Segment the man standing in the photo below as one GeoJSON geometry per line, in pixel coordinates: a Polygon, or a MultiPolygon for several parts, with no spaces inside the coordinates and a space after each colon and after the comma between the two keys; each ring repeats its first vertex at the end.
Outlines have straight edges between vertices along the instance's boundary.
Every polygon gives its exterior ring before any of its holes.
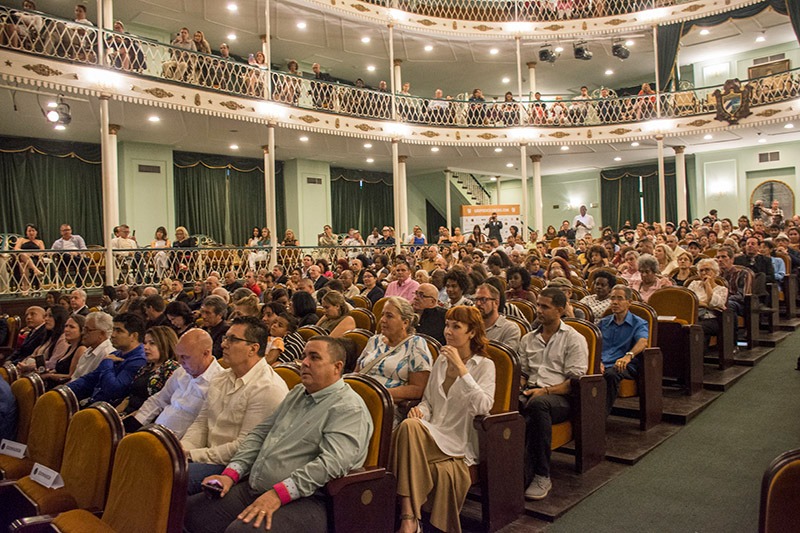
{"type": "Polygon", "coordinates": [[[253,317],[242,317],[234,320],[223,341],[223,359],[230,368],[220,371],[212,380],[209,386],[207,399],[196,418],[186,431],[181,443],[190,460],[188,490],[191,495],[202,491],[200,484],[205,477],[221,473],[236,453],[247,435],[254,427],[272,414],[288,393],[288,386],[267,363],[264,357],[269,335],[267,328],[260,320],[253,317]]]}
{"type": "Polygon", "coordinates": [[[537,301],[538,318],[541,325],[535,330],[521,338],[519,349],[521,371],[529,378],[522,385],[520,400],[520,412],[526,421],[525,498],[533,500],[545,499],[552,487],[552,483],[549,476],[552,435],[552,425],[568,420],[571,412],[570,393],[571,386],[570,379],[584,375],[588,368],[588,347],[584,337],[561,320],[567,302],[565,294],[556,289],[546,288],[540,294],[537,301]]]}
{"type": "Polygon", "coordinates": [[[113,405],[117,404],[129,394],[131,384],[139,369],[146,364],[143,342],[145,327],[144,321],[137,315],[130,313],[124,313],[114,317],[111,338],[111,342],[116,351],[101,361],[96,369],[67,385],[72,390],[83,405],[89,405],[96,401],[105,401],[113,405]]]}
{"type": "Polygon", "coordinates": [[[519,350],[519,343],[521,335],[520,329],[518,325],[510,321],[499,313],[500,294],[497,288],[488,284],[480,284],[476,290],[473,299],[475,307],[481,312],[486,332],[486,336],[491,340],[497,341],[507,345],[515,351],[519,350]]]}
{"type": "Polygon", "coordinates": [[[585,205],[580,205],[580,214],[575,216],[573,220],[573,226],[575,229],[575,241],[583,239],[587,236],[591,237],[591,233],[594,227],[595,223],[592,215],[587,214],[587,209],[585,205]]]}
{"type": "Polygon", "coordinates": [[[210,384],[213,378],[224,369],[213,356],[212,349],[213,343],[209,334],[197,328],[190,330],[181,337],[174,349],[181,367],[176,370],[158,393],[149,397],[134,415],[125,419],[124,424],[127,432],[137,431],[143,425],[153,422],[163,425],[175,433],[178,438],[182,438],[199,413],[207,397],[210,384]]]}
{"type": "Polygon", "coordinates": [[[324,336],[311,338],[305,346],[301,369],[302,386],[295,386],[275,413],[260,424],[248,435],[221,475],[210,476],[203,481],[221,488],[220,498],[210,501],[202,494],[189,497],[184,528],[191,533],[214,533],[225,530],[254,531],[254,527],[281,531],[326,532],[328,519],[325,500],[319,491],[328,481],[341,477],[364,463],[373,426],[369,412],[360,397],[341,379],[346,353],[339,340],[324,336]]]}
{"type": "Polygon", "coordinates": [[[503,222],[497,219],[497,212],[493,212],[489,220],[485,225],[484,228],[489,230],[487,240],[493,239],[497,239],[498,242],[502,242],[501,230],[503,226],[503,222]]]}
{"type": "Polygon", "coordinates": [[[72,382],[95,370],[100,364],[105,359],[114,351],[110,338],[113,331],[113,320],[111,315],[103,312],[94,312],[87,315],[83,331],[82,344],[87,347],[87,351],[81,356],[72,374],[72,382]]]}
{"type": "Polygon", "coordinates": [[[415,312],[419,317],[419,322],[416,328],[417,333],[426,334],[434,338],[442,344],[446,344],[444,333],[446,310],[442,307],[438,305],[438,289],[433,285],[429,283],[422,283],[418,288],[411,303],[415,312]]]}
{"type": "Polygon", "coordinates": [[[200,314],[203,321],[202,328],[210,334],[213,342],[213,347],[212,352],[217,359],[222,358],[222,340],[229,327],[227,323],[224,319],[227,311],[227,304],[221,297],[214,295],[206,297],[200,310],[200,314]]]}
{"type": "Polygon", "coordinates": [[[649,331],[647,322],[629,311],[632,298],[632,293],[629,287],[622,285],[615,285],[611,291],[610,300],[610,308],[613,314],[603,318],[599,321],[598,326],[602,334],[602,362],[601,367],[607,387],[607,415],[611,412],[622,379],[637,379],[641,358],[636,358],[647,346],[649,331]]]}

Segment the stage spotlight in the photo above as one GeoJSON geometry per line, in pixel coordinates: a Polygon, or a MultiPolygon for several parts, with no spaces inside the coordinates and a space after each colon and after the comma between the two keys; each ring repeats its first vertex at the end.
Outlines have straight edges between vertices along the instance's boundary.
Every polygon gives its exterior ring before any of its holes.
{"type": "Polygon", "coordinates": [[[622,60],[629,58],[630,54],[630,50],[622,43],[614,43],[612,46],[612,55],[622,60]]]}
{"type": "Polygon", "coordinates": [[[71,122],[70,106],[60,98],[57,106],[46,113],[47,120],[52,123],[65,126],[71,122]]]}
{"type": "Polygon", "coordinates": [[[539,61],[545,62],[554,63],[558,57],[558,54],[555,53],[551,45],[547,44],[542,47],[539,52],[539,61]]]}
{"type": "Polygon", "coordinates": [[[592,59],[593,54],[588,48],[585,41],[582,41],[574,43],[574,58],[587,61],[592,59]]]}

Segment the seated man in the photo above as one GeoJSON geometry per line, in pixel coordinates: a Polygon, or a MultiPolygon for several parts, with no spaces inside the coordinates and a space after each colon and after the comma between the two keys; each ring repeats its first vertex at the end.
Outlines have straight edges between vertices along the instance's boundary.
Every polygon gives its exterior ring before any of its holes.
{"type": "Polygon", "coordinates": [[[163,298],[159,295],[152,295],[145,298],[143,305],[144,312],[147,319],[146,324],[146,329],[161,325],[170,326],[171,325],[165,313],[166,305],[163,298]]]}
{"type": "Polygon", "coordinates": [[[754,276],[752,288],[752,293],[760,297],[768,295],[766,284],[774,283],[775,279],[774,272],[774,267],[770,258],[759,254],[760,243],[758,238],[754,237],[750,237],[746,241],[744,249],[744,254],[739,255],[734,258],[734,264],[746,267],[750,269],[754,272],[754,276]]]}
{"type": "Polygon", "coordinates": [[[184,290],[184,285],[183,281],[179,279],[171,280],[171,292],[168,298],[168,302],[176,301],[186,303],[188,306],[191,300],[188,294],[184,290]]]}
{"type": "Polygon", "coordinates": [[[488,284],[482,284],[478,286],[474,296],[475,307],[480,311],[484,324],[486,335],[489,339],[500,342],[507,345],[514,350],[518,351],[521,334],[519,326],[515,323],[511,322],[499,313],[500,297],[500,293],[496,287],[488,284]]]}
{"type": "Polygon", "coordinates": [[[55,259],[61,276],[65,279],[69,272],[75,272],[75,285],[79,288],[83,283],[84,279],[81,270],[85,273],[85,269],[87,258],[82,251],[88,250],[84,240],[80,235],[73,234],[70,224],[61,224],[60,229],[61,237],[54,242],[51,249],[61,252],[55,259]]]}
{"type": "Polygon", "coordinates": [[[520,398],[520,412],[526,420],[525,497],[532,500],[541,500],[547,496],[552,487],[549,474],[552,436],[552,425],[569,419],[571,411],[569,392],[571,387],[570,378],[583,376],[588,370],[588,347],[584,337],[561,320],[567,301],[562,291],[546,287],[540,294],[537,301],[538,316],[541,326],[522,337],[519,347],[521,369],[524,375],[520,398]]]}
{"type": "Polygon", "coordinates": [[[47,336],[47,331],[44,326],[45,320],[45,309],[39,306],[31,306],[26,310],[25,317],[25,324],[27,331],[24,340],[8,358],[8,361],[15,364],[31,356],[34,351],[42,344],[47,336]]]}
{"type": "Polygon", "coordinates": [[[210,335],[213,341],[213,354],[218,359],[222,357],[222,340],[229,327],[224,318],[227,313],[227,303],[222,297],[215,295],[210,295],[204,299],[203,304],[200,310],[200,315],[202,319],[202,326],[210,335]]]}
{"type": "Polygon", "coordinates": [[[629,311],[632,298],[632,293],[629,287],[622,285],[615,285],[611,291],[610,300],[610,308],[613,314],[603,318],[599,321],[598,326],[602,334],[602,358],[601,367],[607,386],[607,414],[610,414],[619,389],[619,385],[622,379],[637,379],[641,358],[636,358],[647,346],[649,331],[647,322],[629,311]]]}
{"type": "Polygon", "coordinates": [[[149,397],[134,415],[123,420],[127,432],[135,431],[143,425],[153,422],[160,424],[173,431],[178,438],[182,438],[199,413],[206,399],[211,381],[223,369],[212,354],[213,343],[209,333],[197,328],[190,330],[181,337],[174,349],[181,367],[176,370],[158,393],[149,397]]]}
{"type": "Polygon", "coordinates": [[[79,359],[72,374],[72,382],[95,370],[100,364],[105,359],[114,351],[110,338],[113,332],[113,317],[105,312],[94,312],[87,315],[82,334],[82,344],[88,348],[79,359]]]}
{"type": "Polygon", "coordinates": [[[113,328],[111,336],[111,343],[116,350],[99,364],[96,369],[78,379],[67,384],[84,406],[97,401],[105,401],[113,405],[117,404],[129,395],[132,382],[141,367],[147,364],[143,344],[145,329],[145,323],[139,316],[132,313],[123,313],[113,318],[113,328]]]}
{"type": "Polygon", "coordinates": [[[88,306],[86,305],[87,295],[83,289],[75,289],[70,294],[70,312],[76,314],[83,316],[87,316],[90,312],[88,306]]]}
{"type": "Polygon", "coordinates": [[[209,476],[203,483],[222,487],[221,498],[209,501],[203,493],[189,497],[184,529],[190,533],[229,531],[251,532],[264,527],[273,531],[314,533],[327,531],[326,501],[320,496],[320,489],[330,480],[341,477],[364,463],[373,429],[370,414],[360,397],[341,379],[346,353],[341,341],[325,336],[311,338],[305,346],[301,374],[302,386],[296,385],[272,416],[268,417],[248,435],[221,475],[209,476]]]}
{"type": "Polygon", "coordinates": [[[243,283],[237,279],[237,274],[233,271],[229,271],[225,273],[224,279],[225,283],[222,287],[230,293],[232,293],[239,288],[243,286],[243,283]]]}
{"type": "Polygon", "coordinates": [[[419,321],[416,327],[417,332],[431,336],[442,344],[446,343],[444,335],[446,309],[438,305],[438,289],[433,285],[429,283],[422,283],[418,288],[411,303],[415,312],[419,317],[419,321]]]}
{"type": "Polygon", "coordinates": [[[611,287],[616,286],[616,277],[611,273],[604,271],[596,271],[592,288],[593,292],[579,301],[588,306],[594,315],[595,322],[599,322],[611,303],[610,296],[611,287]]]}
{"type": "MultiPolygon", "coordinates": [[[[726,280],[729,290],[726,307],[735,312],[737,316],[744,316],[745,286],[746,277],[740,274],[734,266],[734,249],[729,246],[723,246],[718,249],[715,258],[719,266],[720,276],[726,280]]],[[[738,321],[734,321],[735,329],[738,321]]]]}
{"type": "Polygon", "coordinates": [[[189,458],[189,494],[201,492],[200,482],[209,475],[220,474],[235,454],[247,435],[254,427],[272,414],[288,393],[288,386],[267,363],[264,357],[268,341],[269,333],[262,321],[252,317],[242,317],[234,320],[223,339],[223,359],[230,368],[219,372],[210,383],[207,398],[196,419],[186,431],[181,443],[189,458]]]}
{"type": "Polygon", "coordinates": [[[392,274],[394,280],[388,286],[385,292],[385,297],[394,296],[400,296],[411,302],[420,284],[411,278],[411,269],[408,263],[404,261],[398,261],[392,274]]]}

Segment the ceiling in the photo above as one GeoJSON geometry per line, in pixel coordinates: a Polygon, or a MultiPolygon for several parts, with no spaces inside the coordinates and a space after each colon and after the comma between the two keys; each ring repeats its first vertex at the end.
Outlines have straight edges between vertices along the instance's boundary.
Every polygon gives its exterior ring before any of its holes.
{"type": "MultiPolygon", "coordinates": [[[[389,78],[388,30],[287,2],[270,2],[272,63],[283,63],[293,57],[304,67],[318,61],[334,76],[347,79],[363,78],[370,85],[389,78]],[[297,27],[298,20],[307,23],[304,31],[297,27]],[[375,72],[366,72],[367,65],[375,65],[375,72]],[[362,37],[370,37],[370,43],[361,43],[362,37]]],[[[514,41],[460,40],[407,32],[395,32],[395,56],[403,60],[403,80],[412,82],[412,94],[429,95],[439,86],[447,94],[459,94],[480,85],[489,96],[516,89],[516,53],[514,41]],[[504,75],[512,79],[508,85],[501,82],[504,75]]],[[[212,153],[231,153],[230,144],[238,144],[237,155],[262,158],[261,146],[267,143],[266,128],[255,124],[112,101],[110,105],[111,122],[122,125],[118,140],[157,143],[184,150],[212,153]],[[156,124],[146,119],[155,113],[161,120],[156,124]]],[[[129,0],[115,5],[115,18],[123,19],[128,29],[152,36],[171,34],[182,26],[203,30],[215,49],[222,40],[231,42],[234,53],[245,55],[260,48],[260,35],[265,32],[264,3],[253,0],[235,0],[240,8],[235,14],[227,10],[225,1],[178,0],[172,2],[129,0]],[[235,42],[226,37],[232,30],[238,35],[235,42]]],[[[572,59],[570,42],[563,43],[565,51],[556,63],[537,66],[537,86],[544,94],[571,94],[590,80],[613,87],[631,86],[654,77],[652,35],[644,31],[633,36],[632,57],[624,62],[610,56],[611,40],[590,41],[595,58],[589,62],[572,59]],[[609,68],[615,71],[613,77],[603,74],[609,68]]],[[[45,122],[35,93],[0,89],[0,112],[5,119],[0,124],[0,134],[99,142],[99,106],[96,99],[70,100],[74,119],[66,132],[56,132],[45,122]]],[[[765,31],[766,41],[757,46],[768,46],[788,42],[795,38],[787,19],[768,10],[755,17],[714,26],[709,35],[701,36],[697,27],[684,38],[679,59],[682,65],[753,49],[756,36],[765,31]]],[[[364,140],[280,129],[276,131],[277,159],[303,158],[326,161],[342,167],[392,172],[390,143],[374,141],[368,150],[364,140]]],[[[406,166],[411,176],[455,166],[488,175],[517,175],[520,161],[519,149],[505,148],[498,154],[493,148],[443,147],[435,154],[429,146],[403,145],[400,152],[410,156],[406,166]]],[[[557,147],[529,147],[528,154],[543,153],[542,170],[545,175],[603,168],[656,158],[655,141],[634,148],[628,144],[573,146],[566,152],[557,147]]],[[[669,138],[668,144],[688,146],[687,153],[751,146],[761,137],[770,143],[800,139],[797,132],[776,125],[759,129],[741,129],[716,132],[710,141],[701,137],[669,138]]],[[[522,41],[522,62],[535,59],[542,42],[522,41]]],[[[39,8],[69,18],[72,4],[60,3],[52,9],[42,1],[39,8]]]]}

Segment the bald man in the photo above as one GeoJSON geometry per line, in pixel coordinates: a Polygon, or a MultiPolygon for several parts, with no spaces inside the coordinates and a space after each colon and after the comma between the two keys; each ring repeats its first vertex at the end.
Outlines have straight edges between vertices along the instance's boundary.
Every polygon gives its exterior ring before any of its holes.
{"type": "Polygon", "coordinates": [[[46,331],[44,326],[45,318],[45,309],[39,306],[31,306],[26,310],[25,317],[25,324],[28,332],[24,340],[10,356],[8,360],[13,363],[17,363],[29,357],[42,343],[45,339],[46,335],[46,331]]]}
{"type": "Polygon", "coordinates": [[[438,340],[440,343],[445,344],[444,334],[444,330],[446,310],[438,305],[438,300],[439,290],[432,284],[423,282],[415,292],[414,296],[411,303],[414,310],[420,318],[419,323],[416,329],[417,332],[426,334],[438,340]]]}
{"type": "Polygon", "coordinates": [[[146,400],[138,411],[125,419],[124,424],[127,432],[134,431],[144,425],[154,421],[172,430],[178,438],[182,438],[185,432],[195,419],[207,397],[210,381],[223,369],[212,353],[213,341],[208,332],[200,329],[190,329],[180,339],[175,349],[176,355],[181,366],[172,375],[160,391],[146,400]]]}

